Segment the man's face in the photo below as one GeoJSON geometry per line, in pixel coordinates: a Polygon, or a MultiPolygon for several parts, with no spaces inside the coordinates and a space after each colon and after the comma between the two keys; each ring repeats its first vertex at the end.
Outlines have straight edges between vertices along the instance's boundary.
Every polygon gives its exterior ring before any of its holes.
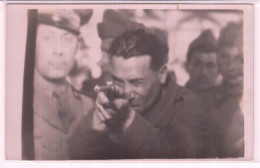
{"type": "Polygon", "coordinates": [[[102,53],[102,57],[98,63],[98,64],[102,70],[103,73],[109,72],[110,67],[109,64],[110,60],[109,55],[109,49],[111,44],[113,40],[113,38],[104,38],[106,39],[102,39],[101,48],[102,53]]]}
{"type": "Polygon", "coordinates": [[[65,78],[69,74],[73,67],[74,63],[74,56],[77,50],[78,38],[77,36],[67,31],[48,25],[42,24],[38,25],[36,42],[36,69],[41,76],[49,80],[57,80],[65,78]]]}
{"type": "Polygon", "coordinates": [[[132,57],[128,59],[124,59],[123,57],[112,57],[111,75],[113,80],[115,84],[124,89],[125,93],[133,95],[133,99],[130,100],[130,104],[133,109],[137,112],[141,113],[143,112],[154,103],[160,91],[162,81],[160,77],[160,73],[152,70],[150,66],[151,57],[147,55],[136,57],[132,57]]]}
{"type": "Polygon", "coordinates": [[[190,76],[190,81],[193,86],[199,90],[206,90],[214,86],[216,78],[218,74],[217,57],[216,53],[210,52],[212,53],[207,53],[195,52],[190,62],[187,66],[187,70],[190,76]]]}
{"type": "Polygon", "coordinates": [[[219,67],[220,71],[223,76],[223,81],[227,84],[234,86],[241,85],[243,84],[243,51],[241,47],[233,46],[235,47],[225,47],[220,49],[219,54],[219,58],[218,63],[219,61],[219,67]]]}

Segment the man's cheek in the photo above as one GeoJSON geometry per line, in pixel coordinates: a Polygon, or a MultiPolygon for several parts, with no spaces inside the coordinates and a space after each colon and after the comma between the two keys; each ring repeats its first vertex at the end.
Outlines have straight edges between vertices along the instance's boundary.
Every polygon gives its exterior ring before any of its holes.
{"type": "Polygon", "coordinates": [[[134,91],[134,96],[135,94],[134,99],[135,103],[140,103],[144,101],[145,98],[146,100],[146,96],[150,96],[146,94],[148,93],[149,94],[148,90],[146,89],[148,88],[141,87],[135,90],[137,91],[134,91]]]}

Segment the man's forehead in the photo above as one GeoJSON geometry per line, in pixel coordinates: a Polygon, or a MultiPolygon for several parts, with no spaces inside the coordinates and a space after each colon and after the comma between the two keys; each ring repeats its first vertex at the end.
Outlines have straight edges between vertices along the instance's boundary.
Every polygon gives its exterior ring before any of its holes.
{"type": "Polygon", "coordinates": [[[203,62],[212,61],[216,61],[217,57],[217,54],[214,52],[195,52],[193,55],[193,59],[192,59],[193,61],[198,60],[202,61],[203,62]]]}
{"type": "Polygon", "coordinates": [[[147,55],[142,55],[144,56],[138,56],[127,58],[126,59],[122,57],[113,56],[112,59],[112,64],[111,69],[112,67],[112,73],[119,75],[123,77],[125,76],[132,77],[143,77],[147,72],[152,71],[150,67],[150,65],[151,57],[147,55]]]}
{"type": "Polygon", "coordinates": [[[235,56],[239,56],[237,55],[242,56],[243,52],[242,48],[241,48],[237,46],[232,46],[234,47],[224,47],[220,49],[220,53],[221,55],[226,54],[224,55],[232,57],[235,56]]]}
{"type": "Polygon", "coordinates": [[[65,34],[63,35],[67,34],[71,35],[76,36],[76,35],[70,32],[60,28],[57,28],[57,27],[45,24],[39,24],[38,27],[38,32],[48,32],[58,34],[65,34]]]}
{"type": "Polygon", "coordinates": [[[146,67],[150,66],[151,57],[148,55],[142,55],[140,56],[133,56],[129,58],[125,58],[122,56],[114,56],[112,57],[112,61],[114,66],[118,66],[129,67],[129,68],[134,67],[144,67],[142,66],[146,67]]]}

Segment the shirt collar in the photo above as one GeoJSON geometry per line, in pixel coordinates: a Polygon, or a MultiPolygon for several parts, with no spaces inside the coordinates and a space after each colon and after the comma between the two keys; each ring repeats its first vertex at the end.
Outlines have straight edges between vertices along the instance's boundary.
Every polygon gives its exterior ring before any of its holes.
{"type": "Polygon", "coordinates": [[[35,92],[39,92],[39,91],[47,96],[53,96],[54,90],[57,94],[58,92],[63,93],[61,92],[65,93],[67,91],[68,87],[68,83],[65,83],[62,85],[51,82],[45,79],[41,76],[37,70],[35,70],[34,75],[34,90],[35,92]]]}

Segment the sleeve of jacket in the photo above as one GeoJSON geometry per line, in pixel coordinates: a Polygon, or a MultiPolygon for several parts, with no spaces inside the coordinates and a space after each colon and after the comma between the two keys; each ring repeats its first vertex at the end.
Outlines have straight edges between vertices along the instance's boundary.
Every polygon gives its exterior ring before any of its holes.
{"type": "Polygon", "coordinates": [[[91,119],[90,115],[88,115],[84,118],[83,118],[81,122],[73,134],[68,141],[69,147],[69,159],[75,159],[79,160],[84,159],[107,159],[113,156],[113,151],[109,149],[113,149],[112,145],[108,139],[108,136],[106,132],[102,132],[94,130],[91,127],[91,119]]]}
{"type": "Polygon", "coordinates": [[[166,118],[170,117],[170,121],[168,125],[164,128],[159,129],[153,126],[144,118],[140,114],[136,114],[136,116],[133,122],[127,130],[123,134],[115,136],[110,136],[112,140],[121,150],[125,151],[130,158],[195,158],[200,157],[200,153],[203,149],[203,142],[207,133],[206,125],[204,117],[205,109],[201,105],[200,101],[197,98],[189,97],[180,102],[176,102],[171,108],[172,112],[172,116],[165,116],[166,118]]]}

